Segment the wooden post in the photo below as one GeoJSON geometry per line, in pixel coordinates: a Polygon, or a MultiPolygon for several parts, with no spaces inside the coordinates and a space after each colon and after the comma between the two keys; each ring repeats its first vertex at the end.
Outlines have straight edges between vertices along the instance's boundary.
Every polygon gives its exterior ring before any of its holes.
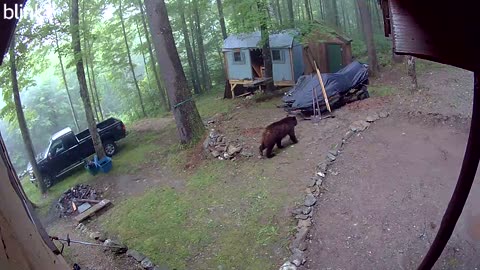
{"type": "Polygon", "coordinates": [[[328,99],[328,98],[324,85],[323,80],[321,76],[320,70],[319,70],[317,65],[315,61],[314,62],[315,67],[317,74],[322,90],[323,95],[327,109],[331,114],[331,110],[330,105],[328,99]]]}

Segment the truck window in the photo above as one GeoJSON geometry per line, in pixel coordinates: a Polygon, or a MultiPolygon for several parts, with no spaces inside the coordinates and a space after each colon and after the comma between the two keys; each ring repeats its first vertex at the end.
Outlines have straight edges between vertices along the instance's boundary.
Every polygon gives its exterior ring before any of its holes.
{"type": "Polygon", "coordinates": [[[63,143],[61,139],[54,141],[51,146],[49,153],[50,151],[50,153],[53,157],[58,155],[60,153],[65,149],[63,143]]]}
{"type": "Polygon", "coordinates": [[[68,134],[63,137],[62,138],[63,144],[65,148],[65,149],[69,149],[77,144],[77,140],[73,134],[68,134]]]}

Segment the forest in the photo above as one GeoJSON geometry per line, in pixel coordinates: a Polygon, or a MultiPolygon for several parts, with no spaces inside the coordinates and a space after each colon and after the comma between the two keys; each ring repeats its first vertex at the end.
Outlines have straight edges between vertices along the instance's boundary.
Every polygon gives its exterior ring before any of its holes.
{"type": "MultiPolygon", "coordinates": [[[[168,67],[164,65],[167,54],[160,57],[148,20],[148,13],[158,1],[122,0],[31,1],[26,2],[25,14],[19,22],[11,51],[0,70],[0,86],[2,94],[0,129],[17,172],[24,171],[28,162],[18,114],[16,110],[15,89],[13,81],[17,81],[19,97],[35,154],[39,154],[47,144],[51,134],[70,126],[75,132],[86,129],[88,125],[77,72],[78,54],[72,48],[72,3],[78,4],[78,24],[79,42],[86,81],[86,88],[94,120],[98,122],[109,117],[116,117],[128,123],[144,118],[159,117],[168,113],[179,100],[172,101],[169,94],[168,67]],[[13,68],[17,78],[13,78],[13,68]]],[[[307,32],[313,24],[325,25],[351,38],[354,59],[369,63],[372,75],[392,61],[391,43],[384,35],[380,6],[376,0],[195,0],[170,0],[165,2],[177,51],[186,80],[188,92],[195,98],[213,91],[224,91],[225,75],[222,47],[223,41],[229,34],[260,31],[264,34],[292,28],[307,32]]]]}

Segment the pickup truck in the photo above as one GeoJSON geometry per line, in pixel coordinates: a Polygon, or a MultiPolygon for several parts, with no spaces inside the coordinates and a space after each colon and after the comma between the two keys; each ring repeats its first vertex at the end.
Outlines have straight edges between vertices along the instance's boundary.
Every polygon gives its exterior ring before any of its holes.
{"type": "MultiPolygon", "coordinates": [[[[66,128],[52,135],[52,136],[46,149],[37,160],[41,174],[47,187],[50,187],[59,178],[68,172],[83,164],[85,159],[95,153],[93,142],[88,129],[76,134],[70,128],[66,128]]],[[[110,118],[97,124],[97,129],[107,156],[113,156],[117,151],[117,146],[115,142],[126,136],[126,128],[123,122],[114,118],[110,118]]],[[[36,178],[29,163],[27,169],[30,176],[30,181],[36,185],[36,178]]]]}

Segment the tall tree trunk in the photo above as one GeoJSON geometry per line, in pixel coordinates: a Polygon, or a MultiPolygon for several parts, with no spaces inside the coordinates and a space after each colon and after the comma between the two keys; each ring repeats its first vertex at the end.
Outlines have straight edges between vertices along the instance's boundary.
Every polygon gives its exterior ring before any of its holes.
{"type": "Polygon", "coordinates": [[[314,19],[314,15],[312,5],[312,1],[310,0],[308,0],[308,3],[310,11],[310,17],[312,21],[314,19]]]}
{"type": "Polygon", "coordinates": [[[201,28],[200,13],[199,15],[198,1],[193,0],[193,4],[195,21],[195,26],[197,42],[199,59],[201,72],[202,76],[202,85],[204,88],[204,90],[209,91],[211,87],[211,82],[208,69],[205,53],[205,50],[203,40],[203,34],[201,28]]]}
{"type": "Polygon", "coordinates": [[[307,16],[307,17],[310,22],[313,18],[312,19],[311,14],[309,0],[304,0],[304,3],[307,16]]]}
{"type": "MultiPolygon", "coordinates": [[[[145,74],[147,81],[147,83],[149,90],[148,92],[151,92],[152,87],[150,79],[150,75],[149,75],[147,62],[145,53],[143,49],[144,47],[144,43],[142,39],[142,33],[140,29],[139,24],[137,20],[135,20],[136,27],[139,38],[140,45],[141,49],[142,58],[144,63],[144,68],[145,74]]],[[[155,100],[152,100],[153,104],[155,105],[157,104],[155,100]]]]}
{"type": "Polygon", "coordinates": [[[188,87],[186,79],[175,44],[172,31],[168,17],[167,9],[164,0],[145,0],[145,4],[151,30],[159,64],[163,69],[162,74],[166,83],[170,101],[172,104],[173,114],[175,119],[180,140],[183,144],[189,143],[198,138],[204,133],[204,126],[188,87]]]}
{"type": "Polygon", "coordinates": [[[168,103],[167,97],[166,90],[163,83],[160,79],[159,72],[157,71],[156,62],[157,62],[155,58],[153,53],[152,44],[150,38],[150,33],[149,33],[145,17],[145,14],[143,5],[142,0],[138,0],[138,4],[140,8],[140,13],[144,30],[149,53],[151,66],[154,73],[154,75],[157,85],[158,90],[160,94],[162,105],[165,108],[169,111],[171,110],[169,101],[168,103]]]}
{"type": "Polygon", "coordinates": [[[293,27],[295,24],[294,15],[293,4],[293,0],[286,0],[287,2],[288,14],[290,27],[293,27]]]}
{"type": "MultiPolygon", "coordinates": [[[[72,115],[78,133],[80,129],[78,122],[78,118],[75,110],[73,105],[71,95],[69,91],[68,86],[66,75],[61,54],[59,43],[57,30],[55,29],[54,31],[56,48],[59,60],[62,76],[69,103],[71,110],[72,115]]],[[[54,26],[56,26],[55,23],[54,21],[54,26]]]]}
{"type": "Polygon", "coordinates": [[[326,20],[329,25],[337,27],[337,28],[340,27],[339,17],[338,12],[336,0],[326,0],[326,6],[325,10],[326,16],[326,20]]]}
{"type": "Polygon", "coordinates": [[[260,17],[261,41],[263,45],[262,48],[262,54],[264,62],[265,70],[265,77],[272,79],[266,83],[266,93],[272,93],[275,89],[273,78],[273,66],[270,46],[269,41],[268,16],[267,17],[268,9],[267,4],[262,0],[256,0],[258,9],[260,13],[260,17]]]}
{"type": "Polygon", "coordinates": [[[361,17],[359,11],[357,2],[356,1],[358,0],[354,0],[355,2],[355,7],[357,8],[354,8],[355,12],[355,17],[357,25],[357,29],[356,29],[358,33],[360,33],[359,37],[360,37],[362,41],[366,43],[365,32],[364,33],[364,28],[361,17]]]}
{"type": "Polygon", "coordinates": [[[408,75],[411,79],[411,83],[410,90],[412,92],[416,91],[418,87],[417,81],[416,68],[416,64],[415,57],[411,56],[407,56],[407,71],[408,75]]]}
{"type": "Polygon", "coordinates": [[[281,25],[283,25],[283,20],[281,10],[280,0],[275,0],[275,4],[277,12],[277,14],[280,26],[281,25]]]}
{"type": "Polygon", "coordinates": [[[179,0],[179,10],[181,22],[182,32],[184,38],[185,46],[187,54],[187,58],[189,63],[189,69],[192,80],[193,87],[194,89],[194,93],[198,94],[201,92],[200,83],[199,85],[198,71],[197,62],[195,61],[191,45],[186,21],[185,16],[185,8],[183,0],[179,0]]]}
{"type": "MultiPolygon", "coordinates": [[[[222,0],[216,0],[217,4],[217,6],[219,14],[219,20],[221,28],[222,34],[222,36],[224,40],[228,37],[225,22],[223,8],[222,0]]],[[[182,13],[185,11],[181,11],[182,13]]]]}
{"type": "Polygon", "coordinates": [[[95,113],[96,121],[100,121],[99,113],[98,113],[96,101],[92,84],[90,74],[89,63],[88,59],[89,55],[88,44],[88,32],[89,30],[87,26],[86,17],[87,11],[85,7],[86,0],[82,0],[82,26],[83,38],[84,52],[82,55],[84,64],[85,63],[87,74],[88,87],[90,91],[90,96],[91,100],[93,103],[93,108],[95,113]]]}
{"type": "Polygon", "coordinates": [[[320,16],[322,20],[325,20],[325,16],[323,2],[322,0],[319,0],[320,16]]]}
{"type": "Polygon", "coordinates": [[[42,194],[46,193],[47,188],[43,180],[43,176],[41,174],[35,157],[36,157],[29,131],[24,114],[19,92],[19,88],[17,76],[17,71],[15,49],[15,36],[13,36],[10,46],[10,65],[11,73],[12,89],[16,112],[19,126],[29,161],[32,167],[32,169],[38,182],[40,190],[42,194]]]}
{"type": "Polygon", "coordinates": [[[342,19],[343,21],[342,25],[343,27],[343,31],[346,33],[348,33],[348,26],[346,14],[345,8],[345,4],[344,1],[346,0],[341,0],[342,19]]]}
{"type": "Polygon", "coordinates": [[[358,7],[362,23],[367,46],[368,58],[370,74],[374,76],[378,73],[379,69],[377,57],[376,50],[374,42],[371,15],[365,0],[357,0],[358,7]]]}
{"type": "Polygon", "coordinates": [[[72,41],[72,47],[74,54],[74,60],[76,65],[76,69],[77,77],[79,82],[80,90],[80,94],[82,101],[84,105],[86,117],[87,122],[89,131],[92,138],[93,144],[96,154],[99,159],[103,159],[106,155],[98,132],[93,113],[88,93],[87,84],[83,63],[80,37],[79,24],[79,13],[78,0],[72,0],[71,9],[70,25],[71,29],[72,41]]]}
{"type": "MultiPolygon", "coordinates": [[[[96,99],[96,102],[93,103],[97,105],[97,106],[100,118],[99,118],[102,122],[104,119],[104,117],[102,108],[98,93],[98,90],[96,82],[95,71],[93,61],[94,57],[94,53],[92,52],[93,42],[92,43],[88,48],[87,59],[87,61],[89,61],[90,70],[92,77],[93,88],[92,89],[92,94],[95,96],[92,98],[96,99]]],[[[88,41],[87,44],[88,46],[88,41]]]]}
{"type": "Polygon", "coordinates": [[[130,52],[130,48],[128,42],[127,34],[126,32],[123,14],[122,5],[122,0],[120,0],[119,3],[119,13],[122,30],[123,35],[126,48],[127,51],[127,55],[131,72],[133,77],[134,82],[137,92],[142,111],[143,117],[147,117],[147,114],[145,108],[143,99],[140,88],[138,84],[130,52]]]}

